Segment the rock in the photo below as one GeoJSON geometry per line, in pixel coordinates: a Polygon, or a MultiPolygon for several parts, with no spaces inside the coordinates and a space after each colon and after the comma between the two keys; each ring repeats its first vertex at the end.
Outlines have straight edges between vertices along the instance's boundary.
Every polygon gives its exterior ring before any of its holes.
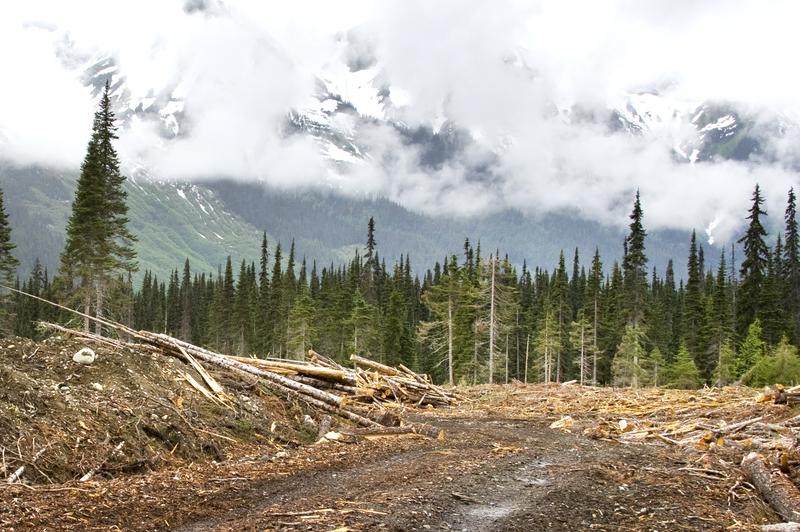
{"type": "Polygon", "coordinates": [[[72,358],[74,362],[86,365],[92,364],[96,359],[96,354],[91,348],[85,347],[80,350],[74,354],[72,358]]]}
{"type": "Polygon", "coordinates": [[[104,388],[102,384],[96,382],[91,384],[91,387],[97,391],[98,391],[102,392],[104,388]]]}

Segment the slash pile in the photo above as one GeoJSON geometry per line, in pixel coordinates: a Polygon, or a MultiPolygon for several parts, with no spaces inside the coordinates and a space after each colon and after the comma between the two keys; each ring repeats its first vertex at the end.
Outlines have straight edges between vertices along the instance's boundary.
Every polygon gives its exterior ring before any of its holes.
{"type": "Polygon", "coordinates": [[[433,384],[427,376],[418,374],[403,366],[397,369],[354,355],[351,359],[354,363],[354,368],[346,368],[311,350],[306,361],[236,357],[211,351],[163,334],[146,331],[135,331],[123,325],[102,319],[102,325],[130,338],[124,341],[64,328],[53,323],[40,323],[41,327],[79,337],[87,341],[114,347],[135,347],[182,359],[193,367],[202,379],[196,379],[186,372],[185,380],[209,399],[225,404],[226,391],[209,372],[206,366],[214,366],[247,381],[256,380],[277,394],[301,401],[316,409],[341,417],[361,427],[364,432],[394,434],[413,433],[435,438],[443,437],[442,431],[426,424],[407,422],[386,410],[388,405],[441,406],[453,405],[459,398],[456,394],[433,384]]]}

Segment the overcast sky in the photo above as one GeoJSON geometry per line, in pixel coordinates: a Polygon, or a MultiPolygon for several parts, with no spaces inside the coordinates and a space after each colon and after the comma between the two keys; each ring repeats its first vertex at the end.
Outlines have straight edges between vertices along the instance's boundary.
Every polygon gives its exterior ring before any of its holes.
{"type": "Polygon", "coordinates": [[[788,187],[798,185],[798,175],[784,170],[784,161],[797,160],[796,135],[775,144],[778,164],[754,167],[739,163],[695,164],[676,163],[670,154],[677,132],[667,131],[642,138],[611,134],[600,125],[567,125],[551,111],[576,105],[597,110],[616,106],[632,91],[656,89],[679,107],[707,101],[729,101],[756,114],[798,116],[800,108],[800,70],[794,67],[800,3],[791,1],[680,0],[532,1],[405,0],[401,1],[189,1],[31,0],[0,5],[0,157],[20,163],[76,167],[83,156],[94,104],[63,51],[110,53],[123,69],[131,94],[142,96],[152,89],[183,83],[191,135],[172,142],[157,137],[154,124],[140,123],[121,133],[122,156],[146,164],[162,177],[189,178],[217,175],[263,179],[277,186],[334,186],[348,194],[382,194],[420,211],[467,215],[513,206],[533,215],[567,207],[603,223],[625,224],[633,189],[641,188],[648,228],[713,229],[717,241],[725,241],[741,225],[754,182],[765,187],[773,214],[780,214],[788,187]],[[410,125],[428,124],[444,116],[473,134],[479,141],[437,171],[420,166],[418,152],[403,145],[394,129],[378,124],[359,133],[373,155],[371,161],[343,175],[332,175],[312,141],[299,137],[286,138],[279,132],[289,109],[302,107],[315,90],[315,77],[346,54],[374,58],[397,100],[404,99],[395,117],[410,125]],[[491,179],[474,180],[470,168],[489,167],[491,179]],[[343,35],[348,31],[359,40],[343,52],[343,35]]]}

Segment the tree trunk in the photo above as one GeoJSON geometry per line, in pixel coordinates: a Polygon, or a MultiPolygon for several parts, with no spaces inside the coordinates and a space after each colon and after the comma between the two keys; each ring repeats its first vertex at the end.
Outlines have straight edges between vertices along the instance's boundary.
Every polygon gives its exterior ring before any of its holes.
{"type": "Polygon", "coordinates": [[[594,318],[593,341],[593,368],[592,385],[595,386],[597,385],[597,359],[598,347],[597,342],[598,320],[598,302],[597,297],[595,294],[594,303],[594,318]]]}
{"type": "Polygon", "coordinates": [[[527,385],[528,381],[528,374],[529,352],[529,347],[530,335],[529,333],[526,337],[525,359],[524,370],[524,381],[527,385]]]}
{"type": "Polygon", "coordinates": [[[448,299],[448,379],[450,387],[454,385],[453,355],[453,310],[452,295],[448,299]]]}
{"type": "Polygon", "coordinates": [[[473,355],[473,385],[477,385],[477,375],[478,353],[478,330],[477,319],[474,325],[474,332],[473,355]]]}
{"type": "Polygon", "coordinates": [[[490,307],[490,322],[489,327],[490,327],[489,350],[489,384],[493,383],[494,360],[495,326],[495,257],[490,258],[491,270],[490,307]]]}
{"type": "Polygon", "coordinates": [[[509,336],[507,332],[506,336],[505,357],[505,384],[508,384],[509,376],[509,336]]]}
{"type": "Polygon", "coordinates": [[[781,517],[790,521],[800,521],[800,493],[795,485],[784,475],[778,471],[773,471],[757,453],[752,452],[743,459],[741,466],[747,478],[757,489],[762,496],[781,517]]]}
{"type": "MultiPolygon", "coordinates": [[[[98,319],[103,319],[104,298],[105,294],[105,284],[102,280],[98,280],[96,288],[96,305],[95,314],[98,319]]],[[[95,333],[102,336],[102,324],[98,322],[95,322],[95,333]]]]}
{"type": "Polygon", "coordinates": [[[582,386],[584,385],[585,363],[585,349],[584,330],[584,326],[585,320],[581,319],[581,342],[580,365],[580,385],[582,386]]]}
{"type": "Polygon", "coordinates": [[[90,288],[87,287],[84,297],[84,333],[90,333],[90,324],[91,322],[89,317],[91,314],[91,304],[92,296],[90,288]]]}

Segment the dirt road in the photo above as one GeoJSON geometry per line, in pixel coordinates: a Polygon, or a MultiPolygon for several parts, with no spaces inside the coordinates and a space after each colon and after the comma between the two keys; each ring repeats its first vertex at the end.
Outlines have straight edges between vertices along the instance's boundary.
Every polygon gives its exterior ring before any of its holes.
{"type": "Polygon", "coordinates": [[[680,449],[658,445],[622,444],[549,428],[544,421],[462,416],[457,412],[444,417],[426,414],[419,419],[443,427],[448,435],[442,442],[412,436],[347,444],[331,442],[320,445],[254,455],[245,460],[189,467],[83,485],[71,484],[55,488],[0,487],[0,523],[3,529],[22,528],[160,530],[472,530],[718,530],[726,528],[749,529],[749,524],[771,517],[762,502],[750,491],[737,486],[735,468],[723,476],[710,474],[689,463],[680,449]]]}

